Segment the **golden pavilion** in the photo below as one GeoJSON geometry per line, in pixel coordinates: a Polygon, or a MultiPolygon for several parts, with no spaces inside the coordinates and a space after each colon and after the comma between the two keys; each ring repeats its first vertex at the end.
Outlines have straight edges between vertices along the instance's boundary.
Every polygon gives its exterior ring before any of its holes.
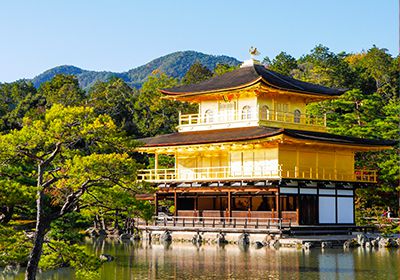
{"type": "Polygon", "coordinates": [[[168,200],[174,204],[175,217],[254,218],[274,218],[289,219],[295,225],[355,225],[355,188],[377,183],[377,174],[375,170],[355,169],[355,152],[372,151],[392,148],[390,141],[364,139],[335,135],[327,132],[326,116],[307,115],[306,104],[337,98],[346,91],[330,88],[297,80],[270,70],[253,59],[244,62],[239,69],[200,83],[161,90],[167,99],[199,104],[198,114],[180,114],[178,132],[149,138],[141,139],[145,144],[139,151],[155,156],[155,168],[139,171],[139,178],[156,186],[155,203],[157,208],[161,200],[168,200]],[[160,154],[174,157],[174,168],[159,168],[158,158],[160,154]]]}

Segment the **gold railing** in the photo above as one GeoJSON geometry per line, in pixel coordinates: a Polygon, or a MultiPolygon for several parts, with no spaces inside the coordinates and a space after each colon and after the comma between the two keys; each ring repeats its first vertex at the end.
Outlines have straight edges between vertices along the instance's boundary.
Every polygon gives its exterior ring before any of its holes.
{"type": "Polygon", "coordinates": [[[367,182],[377,182],[377,175],[376,170],[365,170],[363,169],[357,170],[353,173],[343,172],[336,170],[322,168],[316,169],[310,168],[308,169],[296,167],[288,169],[281,165],[276,168],[271,168],[261,167],[257,168],[243,166],[233,167],[208,167],[198,168],[167,169],[153,169],[139,170],[138,175],[138,179],[143,181],[156,182],[192,181],[203,181],[207,180],[211,181],[218,180],[243,179],[252,179],[256,178],[263,179],[274,179],[279,178],[302,179],[323,180],[342,181],[367,182]]]}
{"type": "Polygon", "coordinates": [[[317,116],[309,114],[301,114],[297,115],[294,113],[288,112],[272,111],[274,110],[267,111],[251,110],[250,112],[243,114],[241,112],[234,110],[236,111],[231,111],[215,113],[211,115],[206,116],[206,115],[201,116],[200,114],[189,114],[179,115],[179,126],[215,124],[235,122],[252,121],[270,121],[274,122],[298,124],[302,125],[318,127],[326,127],[326,115],[322,116],[317,116]]]}
{"type": "Polygon", "coordinates": [[[156,169],[139,170],[138,176],[139,180],[150,181],[163,181],[178,180],[182,181],[189,180],[214,180],[218,179],[255,178],[280,178],[280,173],[279,169],[253,168],[247,168],[242,166],[237,168],[227,167],[215,167],[193,168],[188,169],[186,168],[176,170],[174,169],[162,169],[154,170],[156,169]]]}
{"type": "Polygon", "coordinates": [[[306,179],[321,180],[344,181],[367,182],[377,182],[377,174],[376,170],[357,169],[352,173],[347,172],[343,172],[336,170],[321,168],[312,168],[306,169],[295,166],[293,169],[283,169],[281,172],[281,178],[306,179]]]}
{"type": "Polygon", "coordinates": [[[273,121],[287,123],[307,125],[309,126],[326,127],[326,115],[321,116],[317,116],[309,114],[303,114],[297,115],[294,113],[288,112],[270,111],[268,112],[260,112],[260,120],[263,121],[273,121]]]}

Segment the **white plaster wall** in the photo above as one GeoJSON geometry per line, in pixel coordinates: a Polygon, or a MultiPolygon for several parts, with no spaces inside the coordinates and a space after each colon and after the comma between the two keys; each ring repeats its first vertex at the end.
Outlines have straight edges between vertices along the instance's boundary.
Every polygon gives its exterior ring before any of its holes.
{"type": "Polygon", "coordinates": [[[254,97],[245,97],[239,98],[237,102],[238,102],[237,106],[238,110],[238,115],[239,119],[240,119],[242,115],[242,111],[243,107],[248,106],[250,106],[252,113],[252,119],[256,118],[257,114],[257,99],[254,95],[254,97]]]}
{"type": "Polygon", "coordinates": [[[218,111],[218,101],[214,100],[212,101],[202,101],[200,104],[200,115],[202,120],[204,119],[204,115],[207,110],[212,110],[214,116],[217,115],[218,111]]]}

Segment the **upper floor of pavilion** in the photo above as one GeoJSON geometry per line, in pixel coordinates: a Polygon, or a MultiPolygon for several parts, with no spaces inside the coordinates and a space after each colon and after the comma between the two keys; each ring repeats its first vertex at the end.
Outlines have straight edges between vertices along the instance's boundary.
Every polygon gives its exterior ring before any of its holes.
{"type": "Polygon", "coordinates": [[[307,113],[306,106],[310,103],[336,98],[346,91],[342,89],[334,89],[293,79],[270,70],[252,59],[244,62],[240,68],[233,71],[196,84],[187,85],[161,90],[165,98],[185,102],[196,103],[200,106],[197,114],[180,114],[178,132],[208,130],[243,127],[262,126],[325,132],[326,128],[326,115],[311,115],[307,113]]]}

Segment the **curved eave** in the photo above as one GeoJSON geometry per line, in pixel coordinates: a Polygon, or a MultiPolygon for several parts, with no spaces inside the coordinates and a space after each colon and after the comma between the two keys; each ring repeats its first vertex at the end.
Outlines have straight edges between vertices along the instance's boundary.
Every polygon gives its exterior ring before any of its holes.
{"type": "Polygon", "coordinates": [[[279,90],[284,91],[288,93],[292,93],[299,94],[302,96],[307,95],[309,95],[315,98],[316,97],[323,99],[332,99],[337,98],[341,95],[345,93],[348,90],[346,90],[342,92],[338,95],[334,95],[324,94],[306,91],[302,90],[286,89],[272,84],[267,81],[263,78],[261,77],[262,82],[269,87],[279,90]]]}
{"type": "Polygon", "coordinates": [[[284,135],[283,140],[284,142],[289,143],[293,143],[314,146],[327,146],[341,148],[348,148],[357,151],[376,151],[393,149],[393,147],[391,146],[382,145],[364,144],[346,143],[345,141],[341,142],[335,141],[331,141],[313,140],[296,138],[292,136],[284,135]]]}
{"type": "MultiPolygon", "coordinates": [[[[202,140],[198,140],[198,138],[194,138],[193,140],[177,141],[172,141],[166,144],[165,143],[152,143],[146,144],[142,147],[138,148],[138,150],[142,149],[151,148],[167,147],[180,146],[203,145],[208,145],[226,143],[240,142],[257,140],[270,138],[272,140],[276,140],[276,136],[280,136],[284,129],[276,129],[275,131],[271,131],[262,135],[256,135],[244,136],[239,138],[234,136],[229,137],[225,137],[222,139],[216,139],[210,140],[206,139],[202,140]]],[[[203,132],[210,132],[208,131],[200,131],[203,132]]],[[[189,132],[182,132],[185,133],[191,133],[189,132]]]]}
{"type": "Polygon", "coordinates": [[[168,91],[164,89],[160,89],[160,92],[167,95],[162,98],[167,99],[180,99],[189,98],[194,96],[203,95],[217,94],[229,91],[239,90],[248,87],[252,86],[256,84],[261,80],[262,80],[262,77],[258,77],[258,78],[248,83],[243,84],[233,87],[218,89],[205,91],[191,92],[181,92],[178,94],[175,92],[168,91]]]}
{"type": "Polygon", "coordinates": [[[146,146],[137,148],[137,151],[141,153],[149,153],[149,154],[157,152],[158,153],[163,153],[169,150],[172,155],[176,150],[188,149],[192,148],[197,149],[201,147],[217,147],[215,148],[222,147],[231,147],[237,145],[245,146],[254,145],[267,142],[271,144],[281,142],[283,138],[283,134],[274,135],[269,137],[258,138],[254,138],[247,140],[226,140],[219,142],[197,143],[174,144],[151,146],[146,146]],[[262,141],[267,139],[269,141],[262,141]]]}
{"type": "Polygon", "coordinates": [[[346,142],[345,140],[341,141],[318,140],[297,138],[294,136],[286,134],[284,130],[279,130],[269,135],[264,135],[248,137],[244,137],[239,139],[235,138],[229,139],[226,138],[221,141],[212,141],[214,142],[206,141],[202,142],[198,141],[186,142],[185,143],[179,142],[174,143],[172,142],[165,144],[161,143],[157,144],[151,144],[147,146],[139,147],[136,151],[147,153],[173,153],[173,152],[181,149],[205,147],[217,147],[237,145],[249,145],[267,143],[295,144],[314,147],[334,147],[340,149],[350,149],[356,152],[377,151],[392,149],[394,147],[387,145],[365,144],[346,142]]]}
{"type": "Polygon", "coordinates": [[[160,88],[160,92],[167,95],[161,98],[166,99],[180,100],[189,99],[197,96],[204,95],[222,94],[228,92],[240,90],[248,88],[255,85],[260,82],[269,88],[281,91],[285,93],[290,94],[303,96],[308,96],[312,98],[323,99],[334,99],[338,97],[346,91],[344,91],[338,95],[331,95],[312,92],[308,91],[288,89],[274,85],[270,83],[260,76],[260,77],[248,83],[240,85],[239,86],[220,89],[204,91],[194,92],[182,92],[178,94],[174,92],[165,90],[160,88]]]}

